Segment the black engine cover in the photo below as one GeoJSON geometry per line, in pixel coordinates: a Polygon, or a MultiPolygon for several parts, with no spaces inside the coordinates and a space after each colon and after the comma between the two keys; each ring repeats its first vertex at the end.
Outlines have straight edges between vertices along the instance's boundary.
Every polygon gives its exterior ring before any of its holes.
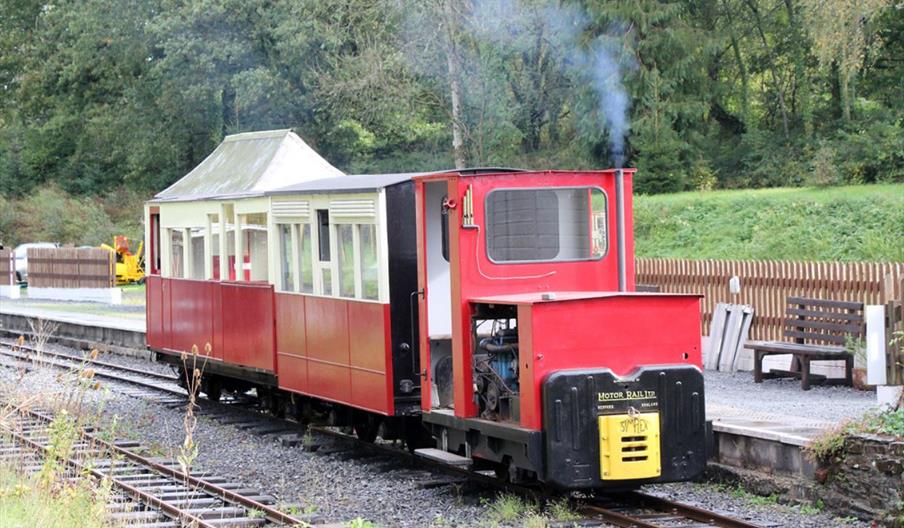
{"type": "Polygon", "coordinates": [[[647,483],[691,480],[702,473],[706,464],[706,431],[703,374],[694,366],[645,366],[620,379],[607,369],[559,371],[548,376],[543,387],[543,406],[546,470],[543,480],[561,488],[630,488],[647,483]],[[600,445],[597,416],[629,413],[632,408],[639,412],[660,412],[661,476],[654,478],[635,480],[602,480],[600,474],[600,445]]]}

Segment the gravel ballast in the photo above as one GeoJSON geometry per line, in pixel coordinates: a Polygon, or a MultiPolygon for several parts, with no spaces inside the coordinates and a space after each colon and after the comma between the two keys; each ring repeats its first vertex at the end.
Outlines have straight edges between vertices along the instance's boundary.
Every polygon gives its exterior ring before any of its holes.
{"type": "MultiPolygon", "coordinates": [[[[282,445],[275,436],[261,436],[218,421],[206,415],[200,415],[193,436],[199,447],[199,455],[193,466],[278,496],[281,503],[296,505],[295,511],[314,513],[322,522],[346,522],[359,517],[383,526],[417,527],[426,526],[492,526],[502,524],[491,520],[495,490],[477,490],[472,486],[446,485],[435,487],[427,485],[445,477],[402,465],[390,458],[367,456],[341,451],[325,454],[282,445]]],[[[647,491],[732,515],[753,519],[765,526],[868,526],[834,518],[827,514],[752,497],[737,490],[704,484],[683,483],[648,487],[647,491]]],[[[140,398],[120,394],[112,385],[110,390],[90,391],[88,401],[102,407],[108,423],[115,415],[120,435],[139,441],[156,455],[174,457],[184,439],[183,412],[140,398]]],[[[748,374],[707,375],[707,397],[723,404],[741,405],[747,403],[763,412],[774,409],[763,402],[785,402],[785,398],[793,399],[790,408],[803,410],[805,399],[796,402],[792,387],[774,383],[754,385],[748,374]]],[[[61,389],[58,371],[34,369],[18,381],[19,371],[0,367],[0,384],[14,388],[20,395],[47,393],[61,389]]],[[[839,392],[837,405],[851,414],[866,406],[867,397],[839,392]]],[[[169,373],[169,366],[106,354],[103,360],[169,373]]],[[[62,352],[75,353],[72,349],[52,347],[62,352]]],[[[837,410],[824,416],[839,417],[837,410]]],[[[506,525],[521,526],[522,520],[506,525]]]]}

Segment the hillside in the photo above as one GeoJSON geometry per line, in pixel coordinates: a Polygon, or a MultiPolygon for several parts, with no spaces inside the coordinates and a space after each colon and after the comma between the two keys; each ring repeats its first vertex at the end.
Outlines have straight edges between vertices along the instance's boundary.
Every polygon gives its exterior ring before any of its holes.
{"type": "Polygon", "coordinates": [[[695,192],[635,197],[635,224],[636,252],[639,257],[712,259],[747,259],[904,261],[904,184],[888,184],[824,188],[779,188],[752,190],[695,192]]]}

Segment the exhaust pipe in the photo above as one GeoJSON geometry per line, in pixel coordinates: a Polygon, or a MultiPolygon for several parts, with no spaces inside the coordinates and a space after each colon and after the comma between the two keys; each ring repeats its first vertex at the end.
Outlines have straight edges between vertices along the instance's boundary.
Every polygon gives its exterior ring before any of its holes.
{"type": "Polygon", "coordinates": [[[624,177],[622,169],[617,169],[615,173],[616,215],[616,233],[617,257],[618,291],[623,292],[627,291],[626,280],[626,261],[625,238],[625,214],[624,191],[624,177]]]}

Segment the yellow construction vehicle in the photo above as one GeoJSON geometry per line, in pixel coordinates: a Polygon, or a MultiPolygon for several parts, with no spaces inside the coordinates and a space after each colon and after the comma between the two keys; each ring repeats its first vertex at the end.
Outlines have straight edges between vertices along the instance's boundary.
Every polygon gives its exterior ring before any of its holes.
{"type": "Polygon", "coordinates": [[[143,284],[145,276],[143,253],[143,241],[139,242],[136,252],[133,254],[130,249],[128,237],[122,236],[115,236],[113,242],[113,246],[102,244],[101,248],[113,252],[116,257],[116,284],[121,285],[134,283],[143,284]]]}

